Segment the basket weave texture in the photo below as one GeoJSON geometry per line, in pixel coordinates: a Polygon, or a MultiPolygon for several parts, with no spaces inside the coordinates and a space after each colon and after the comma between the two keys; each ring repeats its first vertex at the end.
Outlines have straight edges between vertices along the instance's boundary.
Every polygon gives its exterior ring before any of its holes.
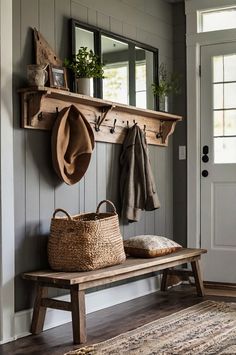
{"type": "Polygon", "coordinates": [[[123,240],[120,232],[118,216],[114,205],[110,200],[105,200],[100,202],[95,213],[89,213],[71,216],[65,210],[61,209],[55,210],[51,223],[50,234],[48,242],[48,259],[51,269],[59,271],[86,271],[98,269],[105,267],[122,263],[126,258],[123,245],[123,240]],[[106,202],[112,206],[114,212],[100,213],[99,210],[101,205],[106,202]],[[65,213],[67,217],[59,217],[55,215],[60,211],[65,213]]]}

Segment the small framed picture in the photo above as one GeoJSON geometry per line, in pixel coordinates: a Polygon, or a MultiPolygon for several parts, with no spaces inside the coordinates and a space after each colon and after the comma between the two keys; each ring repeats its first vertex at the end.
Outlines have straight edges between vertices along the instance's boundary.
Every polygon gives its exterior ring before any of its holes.
{"type": "Polygon", "coordinates": [[[70,90],[68,88],[67,79],[67,75],[66,68],[52,65],[49,65],[49,79],[50,87],[66,90],[70,90]]]}

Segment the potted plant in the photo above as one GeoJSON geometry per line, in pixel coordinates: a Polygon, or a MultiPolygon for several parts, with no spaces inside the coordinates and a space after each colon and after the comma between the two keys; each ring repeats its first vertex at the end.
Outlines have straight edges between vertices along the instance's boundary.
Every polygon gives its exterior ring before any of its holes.
{"type": "Polygon", "coordinates": [[[159,100],[159,109],[162,111],[168,111],[168,98],[170,94],[180,94],[181,90],[180,84],[180,80],[181,78],[179,74],[175,73],[168,73],[165,63],[161,63],[159,67],[159,82],[152,85],[153,94],[157,96],[159,100]]]}
{"type": "Polygon", "coordinates": [[[76,82],[76,92],[87,95],[90,95],[90,78],[104,78],[104,74],[103,65],[98,55],[97,55],[91,50],[86,47],[80,47],[77,53],[71,58],[73,60],[65,59],[64,64],[67,68],[71,69],[75,76],[76,82]]]}

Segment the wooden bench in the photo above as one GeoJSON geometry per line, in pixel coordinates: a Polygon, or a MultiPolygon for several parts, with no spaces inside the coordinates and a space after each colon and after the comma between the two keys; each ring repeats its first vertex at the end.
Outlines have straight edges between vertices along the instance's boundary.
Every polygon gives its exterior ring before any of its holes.
{"type": "Polygon", "coordinates": [[[42,271],[28,272],[23,274],[23,278],[37,282],[37,290],[34,307],[31,329],[32,334],[39,334],[43,329],[44,321],[47,307],[60,310],[64,310],[72,312],[72,323],[74,344],[77,344],[86,342],[86,324],[85,301],[85,291],[93,287],[112,283],[121,280],[125,280],[134,277],[162,270],[164,270],[161,285],[161,290],[165,292],[168,273],[175,274],[186,274],[186,270],[182,271],[179,269],[175,270],[170,268],[191,262],[192,270],[187,273],[195,278],[196,289],[199,296],[204,296],[204,288],[200,270],[199,261],[202,254],[207,252],[203,249],[183,249],[179,251],[162,257],[148,259],[134,258],[129,258],[122,264],[94,271],[84,272],[68,272],[42,271]],[[48,287],[60,288],[70,290],[71,302],[69,302],[48,298],[48,287]]]}

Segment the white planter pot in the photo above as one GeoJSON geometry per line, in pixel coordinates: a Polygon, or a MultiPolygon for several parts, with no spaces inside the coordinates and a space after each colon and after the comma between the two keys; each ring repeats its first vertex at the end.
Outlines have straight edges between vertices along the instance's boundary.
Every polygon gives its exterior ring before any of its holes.
{"type": "Polygon", "coordinates": [[[163,96],[159,98],[159,110],[161,111],[168,112],[169,109],[168,96],[163,96]]]}
{"type": "Polygon", "coordinates": [[[89,78],[76,78],[76,91],[77,93],[85,95],[90,96],[90,85],[91,79],[89,78]]]}

